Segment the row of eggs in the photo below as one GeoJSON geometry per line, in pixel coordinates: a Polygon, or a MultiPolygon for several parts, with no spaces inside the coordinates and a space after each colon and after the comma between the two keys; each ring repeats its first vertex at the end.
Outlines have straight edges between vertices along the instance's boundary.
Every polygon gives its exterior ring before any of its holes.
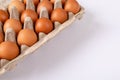
{"type": "Polygon", "coordinates": [[[26,0],[22,0],[24,1],[22,2],[18,0],[13,0],[9,5],[8,7],[8,12],[0,9],[0,22],[4,24],[3,26],[3,30],[5,33],[8,28],[12,28],[15,32],[17,36],[17,40],[18,46],[15,42],[5,41],[4,40],[4,36],[3,32],[0,32],[0,58],[3,59],[11,60],[18,56],[20,52],[18,45],[23,45],[31,46],[35,43],[36,43],[38,38],[37,37],[36,33],[42,32],[46,34],[50,33],[54,28],[53,22],[54,23],[56,21],[62,24],[63,23],[68,19],[68,12],[73,12],[71,13],[75,14],[80,11],[81,7],[80,6],[76,0],[61,0],[61,1],[63,8],[59,8],[53,9],[53,7],[55,0],[44,0],[40,2],[39,0],[33,0],[33,2],[36,8],[35,11],[31,9],[25,9],[25,5],[27,5],[26,0]],[[22,27],[24,23],[26,17],[28,17],[29,16],[31,18],[35,26],[35,31],[30,29],[22,29],[22,27]],[[20,20],[9,18],[9,14],[7,13],[11,11],[12,6],[15,6],[17,9],[20,15],[20,20]],[[38,20],[38,17],[42,7],[46,7],[47,10],[50,17],[50,19],[46,18],[39,18],[38,20]]]}

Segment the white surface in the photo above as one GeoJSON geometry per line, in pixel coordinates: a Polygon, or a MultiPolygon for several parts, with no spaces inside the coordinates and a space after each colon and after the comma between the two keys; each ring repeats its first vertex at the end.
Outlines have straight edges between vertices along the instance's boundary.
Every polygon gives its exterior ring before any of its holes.
{"type": "Polygon", "coordinates": [[[79,0],[79,1],[86,9],[86,13],[81,21],[77,21],[73,23],[70,27],[66,29],[57,36],[42,47],[33,54],[28,57],[22,62],[12,71],[0,77],[0,80],[120,80],[120,9],[119,11],[120,5],[120,1],[118,0],[79,0]]]}

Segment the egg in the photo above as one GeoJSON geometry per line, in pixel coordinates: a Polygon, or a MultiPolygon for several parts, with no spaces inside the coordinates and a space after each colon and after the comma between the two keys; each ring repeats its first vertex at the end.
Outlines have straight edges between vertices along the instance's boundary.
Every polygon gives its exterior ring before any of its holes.
{"type": "Polygon", "coordinates": [[[44,0],[40,2],[37,7],[37,12],[39,15],[42,7],[46,7],[47,11],[48,9],[49,14],[52,12],[53,8],[53,6],[51,2],[47,0],[44,0]]]}
{"type": "Polygon", "coordinates": [[[0,10],[0,22],[4,23],[9,17],[8,13],[6,11],[2,10],[0,10]]]}
{"type": "Polygon", "coordinates": [[[13,1],[22,1],[20,0],[10,0],[13,1]]]}
{"type": "Polygon", "coordinates": [[[37,20],[35,25],[35,29],[37,33],[42,32],[47,34],[53,30],[53,25],[51,21],[52,20],[50,20],[47,18],[41,18],[37,20]]]}
{"type": "Polygon", "coordinates": [[[63,9],[61,8],[57,8],[53,10],[51,16],[51,21],[54,22],[56,21],[61,23],[65,22],[68,18],[67,12],[63,9]]]}
{"type": "Polygon", "coordinates": [[[8,19],[5,23],[3,27],[4,29],[4,31],[5,33],[8,28],[12,28],[16,33],[17,35],[18,33],[22,28],[22,25],[20,21],[16,19],[8,19]]]}
{"type": "Polygon", "coordinates": [[[0,43],[3,42],[4,38],[4,36],[2,32],[0,32],[0,43]]]}
{"type": "Polygon", "coordinates": [[[81,8],[79,4],[76,0],[67,0],[65,4],[64,8],[67,12],[71,12],[75,14],[79,12],[81,8]]]}
{"type": "Polygon", "coordinates": [[[23,24],[26,17],[31,17],[31,18],[33,21],[34,23],[38,18],[38,14],[34,11],[30,9],[28,9],[24,11],[23,12],[21,16],[21,21],[23,24]]]}
{"type": "Polygon", "coordinates": [[[15,42],[5,41],[6,42],[2,42],[0,45],[0,58],[3,59],[11,60],[15,58],[19,55],[19,49],[16,43],[15,42]]]}
{"type": "MultiPolygon", "coordinates": [[[[39,2],[39,0],[33,0],[34,5],[37,6],[39,2]]],[[[26,1],[28,0],[23,0],[23,1],[26,5],[26,1]]]]}
{"type": "MultiPolygon", "coordinates": [[[[65,4],[66,0],[61,0],[62,4],[65,4]]],[[[55,0],[49,0],[54,4],[55,2],[55,0]]]]}
{"type": "Polygon", "coordinates": [[[25,6],[24,3],[20,2],[22,1],[14,0],[16,1],[13,1],[9,4],[8,9],[10,13],[10,9],[14,6],[16,7],[19,13],[21,13],[25,10],[25,6]]]}
{"type": "Polygon", "coordinates": [[[37,36],[35,32],[33,30],[29,29],[24,29],[20,31],[17,37],[17,41],[19,45],[24,45],[31,46],[35,43],[37,42],[37,36]]]}

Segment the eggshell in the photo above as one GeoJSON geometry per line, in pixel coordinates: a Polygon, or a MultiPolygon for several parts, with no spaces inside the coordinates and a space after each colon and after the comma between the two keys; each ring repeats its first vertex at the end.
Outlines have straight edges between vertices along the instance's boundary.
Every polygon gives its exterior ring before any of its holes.
{"type": "Polygon", "coordinates": [[[53,30],[53,25],[51,21],[52,20],[50,20],[46,18],[41,18],[36,21],[35,29],[37,33],[42,32],[47,34],[53,30]]]}
{"type": "Polygon", "coordinates": [[[24,29],[20,31],[17,38],[17,41],[19,45],[24,45],[31,46],[35,43],[37,42],[37,36],[33,30],[29,29],[24,29]]]}
{"type": "Polygon", "coordinates": [[[3,10],[0,10],[0,22],[4,23],[8,18],[9,16],[7,12],[3,10]]]}
{"type": "Polygon", "coordinates": [[[17,8],[17,9],[19,13],[21,13],[25,10],[25,6],[24,3],[20,2],[22,1],[14,0],[16,1],[12,1],[9,5],[8,8],[9,12],[13,5],[14,6],[17,8]]]}
{"type": "MultiPolygon", "coordinates": [[[[33,0],[34,5],[37,6],[39,2],[39,0],[33,0]]],[[[23,1],[26,5],[26,0],[24,0],[23,1]]]]}
{"type": "Polygon", "coordinates": [[[61,23],[65,22],[68,18],[67,12],[63,9],[61,8],[57,8],[53,10],[51,16],[51,21],[54,22],[56,21],[61,23]]]}
{"type": "MultiPolygon", "coordinates": [[[[63,5],[64,3],[65,5],[66,0],[61,0],[63,5]]],[[[49,0],[54,4],[55,2],[55,0],[49,0]]]]}
{"type": "Polygon", "coordinates": [[[4,33],[7,29],[8,28],[12,28],[16,33],[17,35],[18,33],[22,28],[22,25],[20,21],[16,19],[9,19],[5,22],[4,27],[4,33]]]}
{"type": "Polygon", "coordinates": [[[34,23],[38,18],[38,14],[34,11],[30,9],[28,9],[24,11],[21,16],[21,21],[23,24],[26,17],[31,17],[31,18],[33,21],[34,23]]]}
{"type": "Polygon", "coordinates": [[[2,32],[0,32],[0,43],[3,42],[4,38],[4,36],[2,32]]]}
{"type": "Polygon", "coordinates": [[[7,41],[3,42],[0,44],[0,58],[3,59],[11,60],[15,58],[19,55],[19,49],[16,43],[7,41]]]}
{"type": "Polygon", "coordinates": [[[44,7],[48,10],[49,14],[52,12],[53,8],[53,6],[51,2],[47,0],[44,0],[38,4],[37,9],[37,13],[40,14],[41,8],[44,7]]]}
{"type": "Polygon", "coordinates": [[[75,14],[79,12],[81,8],[79,4],[76,0],[67,0],[65,4],[64,8],[67,12],[71,12],[75,14]]]}

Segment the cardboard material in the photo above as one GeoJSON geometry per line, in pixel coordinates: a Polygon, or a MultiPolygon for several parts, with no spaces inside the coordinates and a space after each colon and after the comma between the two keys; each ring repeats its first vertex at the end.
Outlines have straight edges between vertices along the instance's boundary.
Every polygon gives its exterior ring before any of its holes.
{"type": "MultiPolygon", "coordinates": [[[[20,63],[18,62],[21,61],[24,57],[29,55],[33,53],[34,51],[38,49],[44,44],[54,37],[64,29],[77,19],[79,19],[80,20],[84,13],[84,9],[82,6],[82,9],[78,13],[74,15],[70,12],[71,13],[67,13],[69,14],[69,19],[65,22],[63,24],[59,24],[58,22],[53,23],[55,24],[55,29],[51,32],[48,34],[47,35],[43,33],[39,33],[39,41],[32,46],[30,47],[28,47],[25,45],[22,46],[23,49],[20,50],[22,50],[20,55],[16,58],[11,61],[9,61],[4,59],[3,58],[0,62],[2,65],[0,65],[0,75],[3,74],[8,71],[12,69],[15,69],[13,68],[17,65],[16,64],[20,63]]],[[[7,10],[7,7],[11,0],[0,0],[0,9],[7,10]]],[[[45,15],[39,15],[42,16],[49,16],[47,14],[45,15]]],[[[45,9],[42,10],[45,12],[47,11],[44,11],[45,9]]],[[[26,7],[29,8],[29,7],[30,6],[26,7]]],[[[57,4],[59,4],[58,2],[57,4]]],[[[30,25],[29,23],[28,25],[30,25]]]]}

